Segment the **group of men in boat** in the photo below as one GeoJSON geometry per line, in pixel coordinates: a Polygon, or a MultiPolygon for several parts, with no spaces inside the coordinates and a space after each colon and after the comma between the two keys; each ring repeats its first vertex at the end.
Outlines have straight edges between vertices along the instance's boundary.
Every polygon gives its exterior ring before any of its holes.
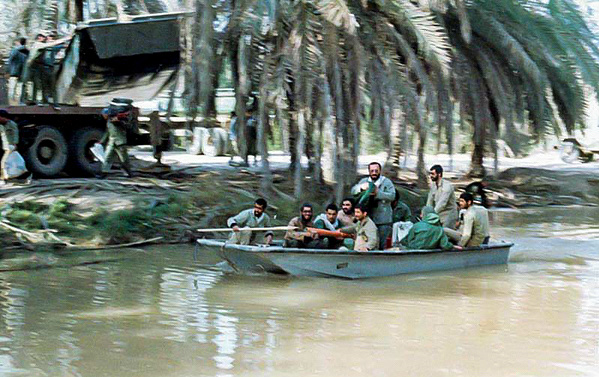
{"type": "MultiPolygon", "coordinates": [[[[341,210],[334,204],[328,204],[324,213],[314,216],[314,207],[309,203],[304,203],[300,208],[300,214],[289,222],[284,238],[284,246],[292,248],[331,249],[347,248],[358,251],[381,250],[390,247],[399,247],[407,249],[462,249],[487,244],[489,240],[489,223],[487,209],[474,203],[473,195],[468,192],[461,193],[457,204],[453,185],[447,180],[443,179],[443,168],[439,165],[432,166],[430,170],[431,185],[426,204],[421,210],[419,219],[414,224],[409,207],[399,200],[399,193],[395,188],[391,180],[381,175],[381,164],[374,162],[368,165],[368,176],[360,180],[351,190],[353,198],[345,198],[341,204],[341,210]]],[[[268,203],[260,197],[254,204],[254,208],[247,209],[228,219],[227,224],[234,231],[230,242],[242,244],[272,244],[273,232],[267,229],[263,231],[252,231],[247,228],[271,228],[271,218],[265,212],[268,203]]]]}

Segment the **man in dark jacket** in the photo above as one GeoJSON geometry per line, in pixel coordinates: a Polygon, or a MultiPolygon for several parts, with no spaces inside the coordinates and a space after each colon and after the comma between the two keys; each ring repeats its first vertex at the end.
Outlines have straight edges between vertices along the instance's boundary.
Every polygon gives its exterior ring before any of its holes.
{"type": "Polygon", "coordinates": [[[429,249],[439,249],[448,250],[454,247],[449,241],[447,236],[445,234],[438,215],[435,212],[433,208],[429,206],[424,206],[421,213],[422,220],[411,227],[407,235],[401,240],[401,244],[407,249],[414,249],[418,250],[429,249]]]}
{"type": "Polygon", "coordinates": [[[25,66],[29,52],[26,46],[26,38],[21,38],[17,41],[15,41],[15,46],[11,51],[7,63],[8,63],[9,83],[9,100],[10,104],[15,105],[20,101],[23,102],[25,91],[22,89],[25,84],[23,77],[25,69],[25,66]]]}

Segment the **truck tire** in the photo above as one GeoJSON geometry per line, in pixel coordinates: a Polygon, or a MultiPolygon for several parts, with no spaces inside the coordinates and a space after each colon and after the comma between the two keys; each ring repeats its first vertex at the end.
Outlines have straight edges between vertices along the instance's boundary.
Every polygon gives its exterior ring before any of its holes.
{"type": "Polygon", "coordinates": [[[201,127],[194,127],[192,132],[191,139],[186,142],[188,143],[186,148],[188,153],[195,155],[202,154],[203,148],[203,141],[205,136],[208,132],[207,128],[201,127]]]}
{"type": "Polygon", "coordinates": [[[63,170],[66,166],[68,150],[66,141],[62,133],[55,128],[50,126],[44,126],[38,131],[33,143],[26,151],[26,161],[28,169],[36,176],[47,177],[51,177],[55,176],[63,170]]]}
{"type": "Polygon", "coordinates": [[[89,149],[97,142],[101,140],[104,134],[104,131],[95,127],[88,127],[77,131],[72,135],[69,147],[69,156],[68,167],[70,172],[81,175],[88,176],[93,176],[101,172],[101,163],[95,159],[89,149]]]}
{"type": "Polygon", "coordinates": [[[227,132],[220,128],[211,128],[204,136],[202,147],[203,153],[208,156],[219,156],[224,155],[226,150],[227,138],[227,132]]]}

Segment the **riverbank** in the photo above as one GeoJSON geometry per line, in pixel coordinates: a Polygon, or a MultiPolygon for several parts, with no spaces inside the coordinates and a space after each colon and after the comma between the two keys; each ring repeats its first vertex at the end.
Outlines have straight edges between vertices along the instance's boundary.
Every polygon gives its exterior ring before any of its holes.
{"type": "MultiPolygon", "coordinates": [[[[261,195],[259,169],[219,168],[192,165],[170,170],[143,171],[144,160],[137,159],[139,176],[133,179],[124,178],[118,171],[105,180],[72,178],[35,180],[26,185],[12,184],[0,186],[0,246],[4,252],[17,249],[42,250],[73,250],[140,245],[150,243],[191,243],[196,237],[195,228],[223,227],[228,217],[252,206],[256,197],[261,195]]],[[[526,167],[508,169],[485,181],[489,198],[494,206],[515,208],[556,205],[599,205],[599,176],[593,170],[554,170],[526,167]]],[[[289,219],[296,216],[299,202],[293,199],[293,180],[287,168],[273,170],[274,191],[266,196],[270,206],[267,211],[273,219],[273,225],[286,225],[289,219]]],[[[417,189],[415,172],[404,169],[395,181],[403,200],[414,210],[423,205],[428,190],[417,189]]],[[[314,202],[317,213],[334,199],[331,187],[308,187],[304,201],[314,202]]],[[[446,174],[460,192],[471,181],[454,172],[446,174]]]]}

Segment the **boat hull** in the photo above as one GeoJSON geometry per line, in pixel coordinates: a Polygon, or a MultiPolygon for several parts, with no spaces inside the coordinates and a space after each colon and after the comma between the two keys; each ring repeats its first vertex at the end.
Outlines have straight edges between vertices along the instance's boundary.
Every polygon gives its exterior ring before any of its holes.
{"type": "Polygon", "coordinates": [[[211,240],[198,240],[199,245],[220,247],[221,256],[237,271],[254,273],[258,272],[277,273],[284,273],[297,276],[330,277],[354,279],[390,276],[404,274],[467,268],[479,266],[506,264],[508,260],[511,243],[505,243],[490,245],[458,251],[425,250],[373,251],[365,252],[333,250],[300,249],[276,247],[262,247],[242,245],[230,245],[223,242],[211,240]]]}

